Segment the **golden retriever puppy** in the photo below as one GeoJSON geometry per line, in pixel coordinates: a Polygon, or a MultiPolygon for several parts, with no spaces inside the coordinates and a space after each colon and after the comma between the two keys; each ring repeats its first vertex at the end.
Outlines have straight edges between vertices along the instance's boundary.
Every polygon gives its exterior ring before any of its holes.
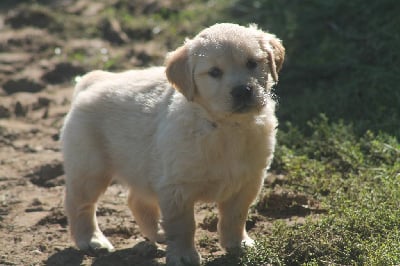
{"type": "Polygon", "coordinates": [[[62,148],[66,178],[66,192],[65,205],[72,237],[80,249],[96,251],[102,249],[113,250],[113,246],[102,233],[98,226],[95,214],[97,200],[114,178],[126,184],[129,189],[128,205],[143,235],[153,242],[167,242],[167,265],[200,264],[200,256],[195,247],[194,238],[195,231],[194,204],[199,201],[217,203],[219,214],[218,228],[221,246],[227,250],[253,244],[253,240],[246,234],[245,223],[249,207],[259,192],[273,155],[277,122],[274,112],[275,104],[271,96],[271,86],[277,82],[278,74],[284,59],[284,49],[280,41],[273,35],[262,31],[254,25],[247,27],[225,23],[209,27],[168,55],[165,67],[155,67],[143,70],[133,70],[121,73],[94,71],[84,76],[76,86],[71,109],[66,118],[62,131],[62,148]]]}

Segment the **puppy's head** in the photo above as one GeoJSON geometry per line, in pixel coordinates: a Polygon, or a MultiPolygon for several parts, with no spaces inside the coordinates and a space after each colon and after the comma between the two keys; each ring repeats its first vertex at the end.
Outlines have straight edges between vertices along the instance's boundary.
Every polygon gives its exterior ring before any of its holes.
{"type": "Polygon", "coordinates": [[[278,81],[278,75],[284,60],[285,50],[280,41],[273,35],[262,31],[253,26],[245,27],[234,24],[223,23],[212,26],[199,33],[195,38],[186,41],[184,45],[168,55],[166,63],[166,74],[168,79],[188,100],[197,102],[211,112],[218,114],[247,113],[258,112],[264,107],[272,85],[278,81]]]}

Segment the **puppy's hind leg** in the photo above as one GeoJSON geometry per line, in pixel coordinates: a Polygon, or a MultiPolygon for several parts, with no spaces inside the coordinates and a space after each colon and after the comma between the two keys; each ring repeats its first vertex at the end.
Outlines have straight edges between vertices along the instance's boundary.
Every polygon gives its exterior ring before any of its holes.
{"type": "Polygon", "coordinates": [[[70,145],[69,147],[64,147],[64,166],[66,174],[66,184],[65,207],[71,234],[78,248],[96,253],[106,250],[111,251],[114,249],[112,245],[103,234],[99,228],[96,217],[96,203],[101,194],[103,194],[111,180],[111,175],[105,169],[106,165],[100,155],[93,150],[90,152],[86,149],[81,149],[81,146],[70,145]]]}
{"type": "Polygon", "coordinates": [[[137,195],[132,188],[129,193],[128,201],[128,205],[137,223],[142,234],[148,238],[152,242],[162,243],[165,242],[165,238],[163,230],[159,227],[160,214],[160,210],[156,199],[140,197],[140,195],[137,195]]]}
{"type": "Polygon", "coordinates": [[[99,228],[96,216],[96,203],[99,197],[105,190],[110,181],[103,177],[87,176],[83,176],[81,177],[71,177],[67,185],[65,200],[65,206],[70,227],[71,234],[79,249],[83,250],[87,250],[95,252],[102,250],[112,251],[114,249],[112,245],[103,234],[99,228]]]}

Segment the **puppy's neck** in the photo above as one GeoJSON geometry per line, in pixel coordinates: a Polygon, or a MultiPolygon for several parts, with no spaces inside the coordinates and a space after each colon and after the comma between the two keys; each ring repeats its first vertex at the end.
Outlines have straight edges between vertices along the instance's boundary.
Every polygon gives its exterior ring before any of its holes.
{"type": "Polygon", "coordinates": [[[263,112],[259,112],[253,111],[255,112],[241,113],[242,114],[236,113],[224,113],[216,114],[212,112],[203,106],[198,105],[198,107],[202,112],[207,121],[209,122],[211,127],[215,129],[225,127],[232,127],[236,128],[241,127],[247,127],[253,124],[258,124],[262,121],[264,116],[263,112]]]}

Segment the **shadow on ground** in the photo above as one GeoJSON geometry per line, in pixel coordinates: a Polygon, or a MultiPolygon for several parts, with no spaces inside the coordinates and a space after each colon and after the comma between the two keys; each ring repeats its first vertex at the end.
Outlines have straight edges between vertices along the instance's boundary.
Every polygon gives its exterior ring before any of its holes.
{"type": "MultiPolygon", "coordinates": [[[[152,266],[165,265],[156,260],[165,256],[165,251],[159,249],[155,246],[146,241],[142,241],[131,248],[116,250],[115,252],[99,255],[92,261],[92,266],[105,266],[114,265],[123,266],[127,265],[148,266],[152,266]]],[[[51,266],[77,266],[81,265],[85,257],[90,255],[71,247],[57,252],[50,256],[44,265],[51,266]]]]}

